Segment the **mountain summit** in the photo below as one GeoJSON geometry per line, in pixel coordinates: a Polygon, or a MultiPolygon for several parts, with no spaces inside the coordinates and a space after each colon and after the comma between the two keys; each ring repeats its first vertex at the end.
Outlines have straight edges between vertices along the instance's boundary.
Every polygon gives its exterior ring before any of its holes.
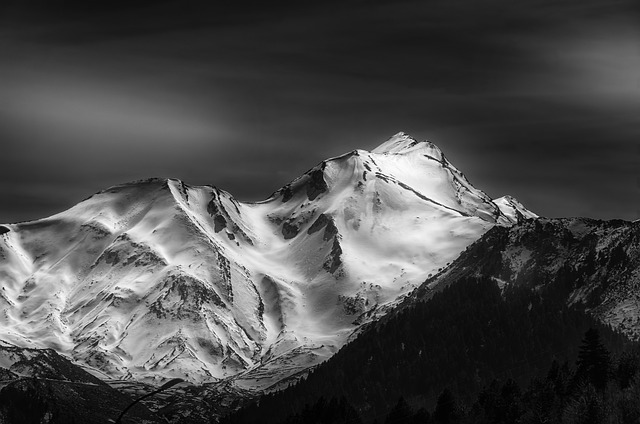
{"type": "Polygon", "coordinates": [[[494,201],[470,184],[433,143],[417,141],[401,132],[372,151],[357,150],[322,162],[260,203],[242,203],[228,193],[212,186],[195,187],[174,179],[152,179],[115,186],[94,195],[70,209],[46,219],[0,227],[0,275],[2,279],[0,338],[19,347],[52,348],[104,377],[161,380],[177,376],[196,382],[230,379],[240,388],[266,389],[305,370],[335,353],[362,324],[384,313],[493,226],[506,226],[534,216],[512,197],[494,201]]]}
{"type": "Polygon", "coordinates": [[[393,153],[400,154],[407,153],[413,150],[426,149],[431,149],[430,155],[438,160],[442,160],[443,155],[440,149],[432,143],[427,141],[418,141],[407,134],[403,132],[399,132],[388,140],[372,150],[372,153],[384,154],[385,153],[393,153]]]}

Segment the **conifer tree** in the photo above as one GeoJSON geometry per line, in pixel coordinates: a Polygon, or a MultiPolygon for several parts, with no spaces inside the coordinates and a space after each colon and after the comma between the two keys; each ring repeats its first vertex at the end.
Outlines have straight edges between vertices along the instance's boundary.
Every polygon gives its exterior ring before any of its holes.
{"type": "Polygon", "coordinates": [[[578,378],[583,378],[590,382],[597,390],[604,390],[608,379],[610,363],[610,355],[607,349],[602,343],[600,339],[599,332],[595,329],[591,327],[585,334],[579,351],[577,365],[577,374],[578,378]]]}
{"type": "Polygon", "coordinates": [[[623,389],[630,387],[633,382],[637,380],[637,376],[640,366],[640,359],[636,353],[626,352],[618,358],[615,374],[620,388],[623,389]]]}
{"type": "Polygon", "coordinates": [[[401,396],[396,404],[386,417],[385,424],[389,424],[402,423],[408,422],[413,415],[411,409],[403,397],[401,396]]]}
{"type": "Polygon", "coordinates": [[[456,400],[452,392],[446,387],[439,396],[437,402],[433,415],[433,417],[438,424],[453,424],[458,422],[458,408],[456,400]]]}

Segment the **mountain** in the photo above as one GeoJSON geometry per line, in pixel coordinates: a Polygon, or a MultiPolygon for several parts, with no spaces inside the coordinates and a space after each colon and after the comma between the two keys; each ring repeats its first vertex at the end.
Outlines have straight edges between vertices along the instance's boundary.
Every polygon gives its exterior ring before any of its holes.
{"type": "Polygon", "coordinates": [[[21,347],[50,348],[81,364],[101,378],[156,381],[178,376],[197,383],[229,379],[237,389],[273,389],[284,379],[295,376],[334,354],[361,325],[383,315],[426,279],[454,260],[465,248],[494,226],[506,227],[536,216],[510,197],[493,200],[472,185],[433,143],[417,141],[400,132],[371,152],[358,150],[324,161],[259,203],[239,202],[228,193],[212,186],[195,187],[174,179],[152,179],[115,186],[94,195],[68,210],[41,220],[0,226],[0,277],[2,281],[0,339],[21,347]]]}

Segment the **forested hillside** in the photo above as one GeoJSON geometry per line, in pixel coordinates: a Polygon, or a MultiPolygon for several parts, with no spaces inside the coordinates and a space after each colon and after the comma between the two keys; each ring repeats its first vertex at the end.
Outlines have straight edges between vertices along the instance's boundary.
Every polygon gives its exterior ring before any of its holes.
{"type": "MultiPolygon", "coordinates": [[[[640,423],[640,354],[637,349],[629,350],[613,358],[601,341],[597,330],[591,328],[585,334],[575,366],[553,361],[547,371],[533,378],[524,390],[514,379],[500,380],[495,379],[481,391],[472,403],[466,403],[459,400],[452,391],[446,388],[441,392],[433,409],[412,408],[402,396],[383,419],[375,419],[372,423],[397,424],[537,424],[542,423],[553,424],[640,423]]],[[[285,424],[355,424],[364,422],[343,396],[338,400],[321,398],[312,405],[308,405],[300,412],[289,416],[281,422],[285,424]]]]}
{"type": "Polygon", "coordinates": [[[297,385],[282,392],[262,397],[259,402],[226,419],[225,423],[255,423],[278,422],[303,411],[305,407],[336,397],[333,409],[351,414],[353,409],[364,422],[383,419],[402,397],[411,409],[433,410],[444,389],[463,404],[472,404],[480,392],[495,379],[502,381],[512,380],[515,385],[526,386],[533,377],[545,374],[552,361],[572,363],[576,360],[583,335],[591,327],[598,328],[608,350],[616,355],[631,344],[625,338],[598,324],[583,309],[567,307],[565,294],[554,291],[554,284],[534,290],[525,286],[506,286],[504,293],[492,278],[474,278],[468,277],[453,284],[426,302],[421,302],[377,326],[371,327],[297,385]]]}

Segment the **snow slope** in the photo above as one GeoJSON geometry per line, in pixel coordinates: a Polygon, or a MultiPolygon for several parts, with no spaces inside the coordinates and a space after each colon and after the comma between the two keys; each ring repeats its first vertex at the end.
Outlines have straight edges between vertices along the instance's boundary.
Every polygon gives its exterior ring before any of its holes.
{"type": "Polygon", "coordinates": [[[240,388],[267,388],[314,365],[337,351],[360,324],[382,313],[427,278],[457,257],[459,253],[494,225],[507,226],[534,215],[512,198],[493,200],[470,184],[433,143],[417,141],[401,132],[371,152],[358,150],[322,162],[260,203],[241,203],[228,193],[211,186],[193,187],[174,179],[150,179],[116,186],[94,195],[65,212],[38,221],[0,226],[0,339],[25,347],[51,348],[109,377],[154,381],[179,376],[199,383],[229,378],[240,388]]]}

